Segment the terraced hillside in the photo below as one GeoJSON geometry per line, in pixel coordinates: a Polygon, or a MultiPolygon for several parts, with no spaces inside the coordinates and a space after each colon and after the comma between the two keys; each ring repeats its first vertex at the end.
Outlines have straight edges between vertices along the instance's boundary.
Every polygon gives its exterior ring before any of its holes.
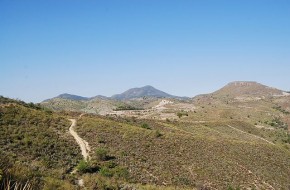
{"type": "Polygon", "coordinates": [[[133,183],[168,185],[179,187],[195,188],[224,189],[231,187],[244,189],[248,188],[257,189],[287,189],[290,184],[290,153],[287,149],[273,143],[259,136],[261,134],[251,134],[247,132],[251,129],[256,130],[254,126],[241,122],[234,121],[230,122],[212,123],[194,124],[187,122],[169,122],[149,120],[111,119],[93,116],[86,116],[78,121],[78,126],[76,129],[81,136],[88,141],[92,148],[96,151],[101,148],[107,150],[113,162],[127,169],[129,173],[129,180],[133,183]]]}

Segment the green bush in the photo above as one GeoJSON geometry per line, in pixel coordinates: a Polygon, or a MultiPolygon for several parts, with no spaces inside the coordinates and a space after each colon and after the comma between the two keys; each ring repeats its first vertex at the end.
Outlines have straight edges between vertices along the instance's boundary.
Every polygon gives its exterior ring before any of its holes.
{"type": "Polygon", "coordinates": [[[129,173],[127,169],[123,167],[116,167],[115,170],[115,177],[121,179],[125,179],[126,181],[129,177],[129,173]]]}
{"type": "Polygon", "coordinates": [[[147,129],[151,129],[151,128],[147,123],[143,123],[141,126],[142,128],[147,129]]]}
{"type": "Polygon", "coordinates": [[[104,148],[97,148],[95,152],[96,156],[99,161],[106,161],[108,157],[108,150],[104,148]]]}
{"type": "Polygon", "coordinates": [[[100,175],[106,177],[113,177],[113,171],[106,167],[102,167],[99,172],[100,175]]]}
{"type": "Polygon", "coordinates": [[[159,132],[161,131],[156,130],[154,135],[155,135],[156,138],[161,137],[163,135],[159,132]]]}
{"type": "Polygon", "coordinates": [[[77,170],[82,173],[85,173],[89,171],[90,169],[90,165],[87,161],[83,160],[81,160],[77,166],[77,170]]]}
{"type": "Polygon", "coordinates": [[[186,112],[178,112],[177,115],[180,119],[182,116],[188,116],[188,113],[186,112]]]}
{"type": "Polygon", "coordinates": [[[113,161],[112,160],[107,162],[103,165],[106,166],[107,168],[111,168],[111,169],[116,167],[118,165],[113,161]]]}

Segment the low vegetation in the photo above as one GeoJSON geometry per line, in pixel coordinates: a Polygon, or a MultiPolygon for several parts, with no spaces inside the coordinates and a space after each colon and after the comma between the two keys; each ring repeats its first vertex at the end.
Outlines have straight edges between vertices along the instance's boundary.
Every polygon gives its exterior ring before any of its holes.
{"type": "Polygon", "coordinates": [[[185,102],[177,101],[161,109],[150,109],[134,112],[135,108],[150,108],[156,106],[160,101],[156,99],[149,100],[145,99],[111,103],[107,100],[97,100],[85,102],[79,101],[70,102],[71,100],[60,101],[56,99],[49,104],[54,110],[63,107],[77,112],[65,111],[54,112],[37,104],[23,102],[0,97],[0,189],[17,184],[20,188],[43,189],[128,189],[160,190],[187,189],[286,189],[290,186],[290,134],[288,130],[289,118],[287,103],[282,99],[262,99],[238,100],[229,95],[225,96],[212,95],[198,98],[185,102]],[[81,157],[79,147],[68,131],[70,124],[67,118],[74,118],[78,119],[75,131],[88,142],[91,148],[90,158],[87,162],[81,157]],[[79,119],[80,110],[92,111],[93,110],[102,111],[99,105],[105,104],[114,107],[126,113],[138,113],[124,117],[116,115],[102,116],[86,114],[79,119]],[[78,185],[81,178],[84,188],[78,185]]]}
{"type": "Polygon", "coordinates": [[[177,112],[178,119],[179,118],[180,118],[184,116],[188,116],[188,113],[186,112],[177,112]]]}
{"type": "Polygon", "coordinates": [[[273,109],[275,109],[283,113],[284,114],[290,114],[290,112],[285,110],[280,106],[274,106],[273,109]]]}
{"type": "Polygon", "coordinates": [[[143,110],[143,108],[134,107],[130,105],[121,105],[114,109],[114,111],[131,110],[143,110]]]}
{"type": "Polygon", "coordinates": [[[67,119],[57,116],[51,112],[44,109],[37,105],[31,104],[26,104],[20,101],[16,101],[1,97],[0,100],[0,161],[1,159],[0,169],[2,174],[0,182],[2,186],[7,186],[7,181],[11,181],[10,186],[17,184],[24,187],[26,183],[33,189],[40,189],[45,188],[47,181],[43,178],[50,177],[49,183],[53,179],[65,182],[68,178],[68,174],[77,163],[80,158],[79,149],[75,145],[74,139],[66,133],[70,124],[67,119]]]}
{"type": "MultiPolygon", "coordinates": [[[[89,140],[90,145],[96,149],[105,147],[114,157],[113,162],[120,167],[127,168],[128,174],[128,182],[134,183],[151,184],[174,186],[180,188],[209,188],[226,189],[229,187],[238,188],[253,188],[258,187],[262,189],[270,188],[270,185],[278,189],[289,186],[289,171],[290,154],[287,150],[268,143],[254,136],[245,134],[249,131],[254,134],[259,131],[254,127],[242,122],[218,123],[193,124],[186,122],[165,122],[149,120],[145,120],[128,122],[127,120],[119,118],[109,118],[94,116],[85,116],[79,121],[76,129],[80,135],[89,140]],[[140,122],[150,124],[151,130],[138,127],[140,122]],[[237,130],[246,130],[246,133],[238,132],[227,125],[235,126],[237,130]],[[97,140],[102,138],[107,140],[105,143],[101,143],[97,140]],[[163,135],[156,138],[156,130],[163,135]],[[262,182],[267,180],[267,185],[262,182]],[[275,164],[275,168],[270,166],[275,164]]],[[[100,172],[97,174],[109,179],[116,179],[115,170],[104,164],[109,161],[102,161],[104,165],[100,164],[100,172]]]]}

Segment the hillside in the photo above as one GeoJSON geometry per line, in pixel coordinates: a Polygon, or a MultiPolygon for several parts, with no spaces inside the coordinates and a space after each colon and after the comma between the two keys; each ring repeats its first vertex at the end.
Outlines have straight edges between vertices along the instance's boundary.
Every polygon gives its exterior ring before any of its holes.
{"type": "Polygon", "coordinates": [[[233,82],[220,89],[212,93],[197,96],[192,99],[193,103],[197,109],[192,113],[188,119],[200,120],[204,121],[213,120],[229,120],[236,119],[248,122],[262,128],[278,127],[290,130],[290,117],[289,113],[290,109],[290,98],[289,94],[281,90],[263,85],[256,82],[233,82]]]}
{"type": "MultiPolygon", "coordinates": [[[[138,119],[138,117],[103,117],[95,115],[84,115],[80,118],[78,113],[54,113],[42,108],[37,105],[1,98],[1,145],[1,170],[5,172],[4,179],[11,175],[13,180],[23,184],[28,182],[36,189],[76,189],[78,185],[77,181],[81,180],[84,187],[88,189],[146,189],[219,189],[237,188],[244,189],[286,189],[290,184],[289,176],[290,168],[290,139],[284,128],[259,128],[251,123],[258,118],[258,114],[249,116],[247,120],[238,117],[243,117],[243,112],[226,112],[225,106],[239,106],[234,103],[228,104],[220,104],[207,105],[203,103],[195,102],[196,107],[185,116],[175,120],[138,119]],[[68,117],[77,119],[75,130],[90,146],[90,160],[87,164],[81,161],[80,150],[73,138],[68,133],[69,124],[68,117]],[[70,174],[76,166],[78,173],[70,174]],[[206,112],[201,123],[201,112],[206,112]],[[219,109],[221,114],[216,114],[219,109]],[[23,172],[29,174],[23,176],[23,172]]],[[[177,103],[173,102],[167,105],[166,112],[171,111],[171,106],[190,104],[190,102],[177,103]]],[[[281,110],[269,109],[274,114],[281,114],[281,110]]],[[[273,104],[269,102],[268,108],[273,104]]]]}
{"type": "Polygon", "coordinates": [[[70,124],[68,120],[36,105],[22,102],[0,97],[0,183],[1,190],[4,184],[10,181],[12,186],[17,184],[21,187],[28,183],[34,189],[41,189],[45,188],[50,189],[56,184],[62,182],[60,186],[72,188],[68,174],[77,164],[81,158],[78,147],[75,146],[74,138],[67,134],[67,129],[70,124]]]}
{"type": "Polygon", "coordinates": [[[266,86],[256,82],[240,81],[236,81],[228,84],[219,90],[211,94],[214,96],[223,97],[227,96],[228,97],[240,98],[244,97],[257,98],[272,97],[277,96],[281,96],[285,95],[282,90],[278,90],[278,89],[266,86]]]}
{"type": "MultiPolygon", "coordinates": [[[[75,95],[64,93],[65,94],[61,94],[53,98],[52,99],[60,99],[75,100],[77,101],[82,100],[88,100],[89,98],[76,95],[75,95]]],[[[51,99],[47,99],[49,100],[44,100],[44,102],[50,101],[51,99]]]]}
{"type": "Polygon", "coordinates": [[[286,189],[290,186],[290,129],[290,97],[282,91],[252,82],[234,82],[213,93],[183,100],[172,98],[145,97],[119,100],[97,97],[86,100],[74,100],[67,98],[55,98],[37,105],[9,99],[2,97],[0,106],[1,148],[4,162],[0,163],[0,170],[5,171],[6,179],[12,172],[14,178],[24,184],[28,181],[37,188],[50,187],[54,189],[113,189],[131,190],[136,189],[164,189],[168,190],[181,189],[286,189]],[[90,160],[86,162],[82,160],[80,148],[68,133],[70,124],[69,119],[74,119],[74,130],[79,137],[81,143],[85,144],[90,160]],[[19,167],[27,173],[29,177],[15,171],[19,167]],[[51,112],[48,108],[58,111],[51,112]],[[9,165],[5,166],[6,161],[9,165]]]}
{"type": "MultiPolygon", "coordinates": [[[[100,149],[105,149],[110,159],[104,162],[103,169],[109,173],[115,171],[106,166],[106,163],[113,162],[122,167],[127,168],[129,181],[136,183],[166,185],[181,188],[216,189],[238,188],[245,189],[286,189],[290,184],[289,176],[290,176],[290,151],[281,147],[256,135],[251,135],[248,131],[258,132],[255,126],[245,123],[236,121],[226,122],[209,122],[201,124],[195,124],[188,122],[165,122],[150,120],[118,119],[109,119],[104,117],[90,116],[84,116],[78,122],[77,131],[83,138],[87,140],[93,150],[97,152],[100,149]]],[[[94,175],[89,175],[85,180],[85,184],[90,184],[94,175]]]]}

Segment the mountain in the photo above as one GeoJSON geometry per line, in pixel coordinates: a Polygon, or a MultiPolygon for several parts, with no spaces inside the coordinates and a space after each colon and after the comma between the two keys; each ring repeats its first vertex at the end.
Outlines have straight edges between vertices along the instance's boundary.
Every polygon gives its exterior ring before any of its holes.
{"type": "Polygon", "coordinates": [[[126,91],[120,94],[113,95],[111,98],[113,99],[122,100],[126,100],[136,98],[148,97],[165,98],[179,98],[181,97],[174,96],[159,90],[149,85],[139,88],[133,88],[126,91]]]}
{"type": "Polygon", "coordinates": [[[113,95],[112,97],[108,97],[100,95],[98,95],[91,97],[86,97],[75,95],[69,94],[67,93],[61,94],[53,98],[45,100],[42,102],[46,102],[50,101],[54,99],[63,99],[77,101],[83,100],[87,101],[96,99],[109,100],[107,99],[120,100],[127,100],[137,98],[147,97],[160,98],[169,98],[184,99],[188,99],[185,97],[180,97],[168,94],[149,85],[139,88],[133,88],[126,91],[120,94],[113,95]]]}
{"type": "Polygon", "coordinates": [[[243,97],[262,98],[267,97],[282,96],[287,95],[287,93],[281,90],[264,85],[256,82],[248,81],[236,81],[228,84],[219,90],[213,93],[212,94],[212,95],[220,97],[224,97],[224,96],[237,98],[238,97],[243,97]]]}
{"type": "MultiPolygon", "coordinates": [[[[89,98],[76,95],[65,93],[63,94],[61,94],[51,99],[59,98],[60,99],[74,100],[78,101],[81,100],[88,100],[89,98]]],[[[50,99],[46,99],[48,100],[44,100],[47,101],[52,100],[50,99]]]]}

